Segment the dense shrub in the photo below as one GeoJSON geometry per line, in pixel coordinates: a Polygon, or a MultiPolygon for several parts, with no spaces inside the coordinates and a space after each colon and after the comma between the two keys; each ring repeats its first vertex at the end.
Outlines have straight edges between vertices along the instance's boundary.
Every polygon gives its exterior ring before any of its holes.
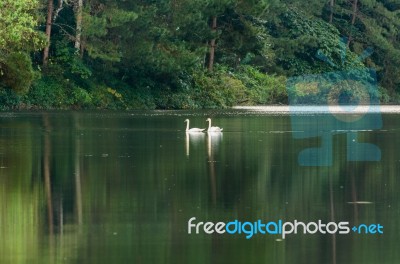
{"type": "Polygon", "coordinates": [[[156,87],[133,87],[123,82],[115,80],[108,83],[111,85],[93,85],[89,83],[77,82],[73,79],[66,78],[58,67],[49,66],[46,70],[46,76],[35,81],[28,93],[19,95],[9,89],[0,92],[0,101],[6,108],[63,109],[173,109],[218,108],[224,108],[240,104],[250,105],[276,103],[286,101],[285,78],[278,76],[268,75],[250,66],[241,66],[234,72],[225,67],[216,66],[212,74],[206,70],[200,70],[193,72],[191,76],[186,76],[181,80],[176,82],[173,87],[170,82],[156,87]],[[84,87],[79,86],[84,83],[84,87]]]}
{"type": "Polygon", "coordinates": [[[225,69],[218,69],[213,73],[201,72],[195,73],[193,77],[194,85],[192,95],[193,100],[202,108],[221,108],[231,106],[236,104],[244,99],[246,95],[246,88],[240,80],[236,78],[230,73],[225,69]]]}
{"type": "Polygon", "coordinates": [[[0,110],[5,110],[16,109],[20,108],[22,100],[21,96],[18,94],[13,90],[5,88],[1,89],[0,90],[0,110]]]}
{"type": "Polygon", "coordinates": [[[35,77],[35,73],[32,67],[32,63],[30,57],[26,53],[18,52],[13,53],[9,54],[4,57],[0,59],[0,77],[2,85],[8,88],[12,89],[18,93],[22,93],[27,92],[31,84],[35,77]]]}
{"type": "Polygon", "coordinates": [[[58,81],[54,79],[46,78],[42,78],[36,82],[31,88],[26,97],[27,105],[45,109],[57,108],[61,108],[68,98],[64,91],[63,85],[58,81]]]}
{"type": "Polygon", "coordinates": [[[265,73],[260,72],[259,70],[251,66],[246,65],[242,65],[239,69],[235,75],[246,87],[247,91],[246,89],[248,99],[247,104],[268,104],[287,103],[286,78],[283,76],[270,75],[265,73]]]}

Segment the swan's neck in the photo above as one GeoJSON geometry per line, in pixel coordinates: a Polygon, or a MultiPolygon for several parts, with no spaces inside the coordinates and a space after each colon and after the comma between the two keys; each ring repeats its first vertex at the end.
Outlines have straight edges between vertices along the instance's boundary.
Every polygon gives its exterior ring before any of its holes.
{"type": "Polygon", "coordinates": [[[186,131],[190,130],[189,129],[189,121],[187,121],[186,131]]]}
{"type": "Polygon", "coordinates": [[[209,124],[208,129],[212,128],[211,127],[211,120],[208,120],[209,124]]]}

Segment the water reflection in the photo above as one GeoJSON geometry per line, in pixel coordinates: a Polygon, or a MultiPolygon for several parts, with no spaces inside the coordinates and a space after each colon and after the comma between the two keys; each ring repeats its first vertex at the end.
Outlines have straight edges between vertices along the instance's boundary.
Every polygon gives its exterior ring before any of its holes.
{"type": "Polygon", "coordinates": [[[204,143],[205,133],[199,132],[201,133],[195,132],[197,133],[192,133],[186,132],[186,139],[185,143],[186,149],[186,156],[190,156],[190,145],[191,145],[196,149],[203,141],[204,143]]]}
{"type": "MultiPolygon", "coordinates": [[[[330,221],[332,222],[336,222],[335,216],[334,199],[333,184],[332,175],[329,175],[329,196],[330,214],[330,221]]],[[[332,246],[332,264],[336,264],[337,263],[336,259],[337,259],[336,253],[337,255],[336,248],[336,242],[337,244],[336,237],[336,233],[332,235],[331,236],[332,242],[331,240],[332,246]]]]}
{"type": "Polygon", "coordinates": [[[76,205],[75,203],[76,209],[77,223],[80,227],[81,226],[83,222],[82,207],[82,199],[81,176],[81,161],[82,157],[81,152],[81,146],[82,144],[80,134],[81,127],[79,123],[79,117],[75,114],[73,117],[74,126],[76,130],[75,135],[75,146],[74,157],[75,155],[74,164],[75,187],[75,193],[76,205]]]}
{"type": "Polygon", "coordinates": [[[48,230],[50,235],[50,239],[52,239],[54,232],[54,226],[53,215],[54,215],[52,194],[51,185],[50,164],[51,150],[51,146],[50,137],[51,127],[49,119],[49,116],[45,114],[43,117],[44,137],[43,160],[43,175],[45,188],[45,192],[47,204],[47,212],[48,230]]]}
{"type": "Polygon", "coordinates": [[[221,132],[207,132],[207,149],[208,157],[209,161],[215,161],[214,158],[215,153],[217,152],[222,141],[223,137],[223,133],[221,132]]]}
{"type": "Polygon", "coordinates": [[[211,186],[212,202],[212,203],[215,208],[217,201],[217,177],[216,173],[215,164],[217,161],[215,156],[222,141],[223,133],[221,132],[207,132],[207,149],[208,159],[209,173],[211,186]]]}
{"type": "Polygon", "coordinates": [[[270,131],[291,131],[289,116],[242,115],[238,117],[222,116],[218,119],[233,132],[219,133],[186,134],[184,143],[182,131],[176,132],[182,120],[180,116],[134,116],[112,113],[106,114],[39,113],[11,118],[1,117],[0,142],[0,235],[5,243],[0,243],[0,263],[244,263],[400,263],[400,252],[394,248],[400,240],[397,221],[400,217],[399,204],[400,200],[398,172],[400,168],[398,152],[400,119],[397,115],[384,116],[385,131],[359,132],[360,142],[372,142],[382,149],[382,162],[347,162],[346,157],[346,135],[333,136],[333,165],[329,167],[300,167],[297,162],[297,154],[307,146],[317,146],[322,142],[317,138],[293,140],[291,133],[266,133],[270,131]],[[384,225],[384,236],[330,235],[293,235],[282,241],[279,236],[255,235],[250,241],[239,235],[187,235],[187,220],[194,216],[200,221],[223,221],[237,219],[244,221],[268,220],[331,221],[348,221],[352,223],[379,223],[384,225]]]}

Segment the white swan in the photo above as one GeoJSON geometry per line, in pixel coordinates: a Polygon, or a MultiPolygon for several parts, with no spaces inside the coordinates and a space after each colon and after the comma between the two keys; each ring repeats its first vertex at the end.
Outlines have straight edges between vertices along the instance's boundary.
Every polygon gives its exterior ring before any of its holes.
{"type": "Polygon", "coordinates": [[[207,132],[222,132],[223,130],[224,129],[219,127],[213,126],[211,126],[211,119],[209,118],[205,121],[208,122],[209,122],[209,126],[208,127],[207,132]]]}
{"type": "Polygon", "coordinates": [[[186,131],[186,132],[193,133],[197,133],[202,132],[206,129],[194,128],[189,129],[189,121],[190,123],[189,119],[187,119],[183,122],[187,122],[186,131]]]}

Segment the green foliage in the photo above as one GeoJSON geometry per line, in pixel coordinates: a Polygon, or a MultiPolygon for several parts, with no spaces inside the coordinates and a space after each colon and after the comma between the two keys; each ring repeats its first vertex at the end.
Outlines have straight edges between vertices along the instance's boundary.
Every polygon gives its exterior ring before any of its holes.
{"type": "Polygon", "coordinates": [[[76,85],[68,80],[64,80],[53,77],[52,78],[46,77],[36,82],[35,83],[30,90],[23,98],[24,108],[45,109],[56,109],[79,108],[93,107],[93,102],[92,95],[86,90],[76,85]]]}
{"type": "Polygon", "coordinates": [[[135,90],[128,88],[122,89],[121,93],[126,103],[126,109],[153,109],[157,108],[152,92],[149,88],[133,89],[135,90]]]}
{"type": "MultiPolygon", "coordinates": [[[[400,25],[399,12],[400,6],[393,1],[366,0],[358,2],[354,25],[351,21],[353,17],[352,1],[337,0],[332,10],[329,3],[315,0],[308,1],[252,0],[247,1],[227,0],[218,1],[210,0],[123,1],[109,0],[83,1],[83,9],[78,9],[74,1],[64,1],[62,8],[56,5],[57,15],[54,19],[50,44],[50,57],[48,63],[41,73],[42,78],[37,80],[35,69],[41,70],[41,55],[38,51],[45,43],[42,33],[37,33],[38,19],[43,24],[47,15],[45,6],[39,7],[37,0],[1,0],[0,8],[0,88],[10,88],[2,94],[2,101],[12,107],[19,103],[21,107],[54,108],[100,108],[123,109],[149,108],[176,109],[199,108],[221,108],[239,104],[268,104],[287,103],[286,78],[295,75],[319,74],[357,69],[373,68],[377,70],[381,98],[385,103],[398,100],[400,92],[400,49],[398,29],[400,25]],[[210,57],[209,53],[211,40],[215,41],[214,71],[209,73],[206,69],[210,57]],[[357,58],[369,46],[375,51],[371,56],[362,61],[357,58]],[[218,28],[212,30],[211,23],[215,16],[218,28]],[[340,42],[343,36],[351,36],[349,43],[340,42]],[[82,13],[81,36],[78,19],[82,13]],[[33,81],[33,86],[26,95],[21,95],[28,91],[33,81]],[[75,45],[78,38],[80,50],[75,45]]],[[[308,86],[298,90],[300,97],[312,92],[308,86]]]]}
{"type": "Polygon", "coordinates": [[[194,102],[200,107],[204,108],[227,107],[234,105],[243,104],[249,105],[258,104],[273,104],[286,102],[287,96],[285,85],[286,81],[285,77],[266,74],[251,66],[243,65],[235,72],[231,72],[222,67],[218,67],[214,73],[210,74],[206,72],[196,73],[194,76],[194,92],[192,97],[194,102]]]}
{"type": "Polygon", "coordinates": [[[269,64],[269,60],[274,56],[271,49],[271,39],[269,34],[266,29],[266,20],[261,19],[251,16],[243,16],[235,10],[228,10],[225,15],[218,20],[219,28],[221,32],[218,38],[218,47],[216,54],[218,62],[229,66],[235,68],[242,64],[250,64],[265,68],[269,64]]]}
{"type": "Polygon", "coordinates": [[[274,49],[277,55],[276,58],[275,70],[291,75],[297,75],[319,73],[355,68],[363,67],[363,63],[358,61],[358,55],[347,49],[338,30],[333,26],[327,22],[321,19],[313,17],[308,17],[305,13],[295,9],[289,9],[279,15],[279,20],[270,25],[271,33],[274,37],[274,49]],[[320,55],[324,57],[325,61],[321,60],[320,55]]]}
{"type": "Polygon", "coordinates": [[[20,95],[17,94],[17,93],[10,89],[0,89],[0,109],[1,111],[8,110],[12,110],[21,108],[22,103],[22,99],[20,95]]]}
{"type": "Polygon", "coordinates": [[[235,76],[245,85],[247,89],[248,99],[249,101],[245,104],[270,104],[287,103],[286,80],[284,76],[269,75],[261,72],[257,69],[253,67],[246,65],[242,65],[235,76]]]}
{"type": "Polygon", "coordinates": [[[110,6],[106,6],[97,1],[91,1],[88,6],[87,5],[83,17],[83,36],[85,39],[85,48],[90,57],[110,61],[120,61],[123,54],[120,44],[121,39],[119,30],[123,29],[127,23],[130,23],[136,20],[138,16],[135,12],[125,10],[118,8],[115,3],[110,6]]]}
{"type": "Polygon", "coordinates": [[[43,78],[35,83],[32,87],[27,95],[28,100],[27,104],[32,106],[36,108],[40,106],[40,108],[48,109],[61,108],[65,100],[67,99],[62,82],[61,83],[57,80],[52,78],[43,78]]]}
{"type": "Polygon", "coordinates": [[[246,88],[240,80],[236,78],[224,68],[220,68],[211,74],[204,72],[199,72],[194,74],[194,92],[193,97],[194,101],[198,103],[200,107],[205,108],[218,108],[231,106],[236,104],[241,101],[245,100],[245,92],[246,88]]]}
{"type": "Polygon", "coordinates": [[[31,60],[29,56],[25,53],[19,52],[14,52],[7,55],[4,58],[0,58],[0,80],[3,86],[10,88],[19,93],[27,92],[31,84],[35,77],[35,73],[33,70],[31,60]]]}
{"type": "Polygon", "coordinates": [[[291,100],[291,104],[317,104],[324,105],[328,104],[333,105],[363,105],[376,104],[375,100],[371,101],[370,99],[381,98],[385,100],[386,95],[376,88],[374,81],[371,77],[369,71],[360,67],[359,69],[352,69],[342,72],[331,72],[323,75],[299,76],[295,83],[290,83],[288,88],[291,100]]]}
{"type": "Polygon", "coordinates": [[[73,104],[84,108],[90,106],[92,103],[93,99],[89,92],[84,89],[83,89],[79,87],[74,88],[71,93],[72,95],[72,101],[71,103],[73,104]]]}
{"type": "Polygon", "coordinates": [[[34,0],[0,0],[0,54],[4,52],[8,53],[16,51],[26,51],[37,50],[43,47],[45,42],[44,35],[35,30],[37,24],[37,20],[35,16],[36,10],[38,7],[38,1],[34,0]]]}
{"type": "Polygon", "coordinates": [[[199,105],[194,102],[192,98],[192,95],[184,92],[178,92],[172,93],[167,90],[159,90],[155,92],[153,92],[154,104],[158,107],[156,108],[165,109],[190,109],[199,108],[199,105]]]}
{"type": "Polygon", "coordinates": [[[99,87],[91,92],[92,99],[92,103],[95,108],[105,109],[125,109],[121,96],[117,95],[115,95],[115,90],[112,90],[114,89],[108,87],[102,86],[103,87],[99,87]]]}
{"type": "MultiPolygon", "coordinates": [[[[17,0],[13,1],[7,0],[2,0],[0,3],[0,88],[9,88],[20,94],[27,92],[36,75],[33,69],[29,52],[38,50],[44,46],[45,42],[44,35],[34,29],[37,25],[36,11],[39,3],[35,0],[17,0]]],[[[14,100],[7,101],[3,103],[9,102],[12,107],[14,100]]],[[[11,98],[7,95],[3,94],[3,98],[11,98]]]]}
{"type": "Polygon", "coordinates": [[[80,57],[76,53],[75,48],[69,43],[63,39],[55,42],[55,48],[56,46],[55,58],[50,61],[50,67],[53,67],[53,71],[58,66],[58,74],[62,75],[66,78],[75,79],[87,79],[92,76],[92,72],[90,68],[86,65],[84,63],[80,57]]]}

